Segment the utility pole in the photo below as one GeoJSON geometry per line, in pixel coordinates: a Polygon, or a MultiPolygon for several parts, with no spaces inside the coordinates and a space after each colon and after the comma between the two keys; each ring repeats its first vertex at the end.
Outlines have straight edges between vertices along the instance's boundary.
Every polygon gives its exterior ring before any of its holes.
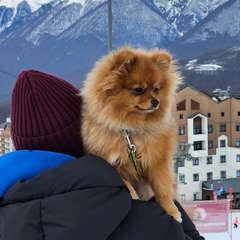
{"type": "Polygon", "coordinates": [[[109,0],[108,1],[108,52],[111,52],[112,50],[112,7],[111,2],[113,1],[109,0]]]}

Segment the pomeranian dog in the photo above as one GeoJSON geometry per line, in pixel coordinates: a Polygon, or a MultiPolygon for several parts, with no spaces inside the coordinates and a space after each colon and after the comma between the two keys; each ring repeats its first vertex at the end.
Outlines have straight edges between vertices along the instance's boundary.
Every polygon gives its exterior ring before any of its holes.
{"type": "Polygon", "coordinates": [[[176,151],[177,135],[177,127],[172,116],[172,110],[175,105],[175,96],[177,87],[181,82],[181,78],[174,63],[170,54],[163,50],[155,49],[148,51],[141,49],[134,49],[130,47],[123,47],[108,54],[97,62],[92,70],[87,76],[81,94],[83,100],[82,113],[82,124],[81,128],[84,148],[87,153],[91,153],[104,159],[114,166],[126,184],[133,198],[137,198],[136,192],[131,184],[140,178],[144,178],[150,185],[155,195],[156,199],[168,214],[172,215],[175,219],[181,222],[181,215],[173,201],[175,192],[175,187],[176,183],[172,169],[171,162],[173,155],[176,151]]]}

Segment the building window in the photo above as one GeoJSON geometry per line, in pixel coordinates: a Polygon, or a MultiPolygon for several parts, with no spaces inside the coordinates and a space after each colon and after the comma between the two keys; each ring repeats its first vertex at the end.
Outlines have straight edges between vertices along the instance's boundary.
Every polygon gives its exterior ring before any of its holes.
{"type": "Polygon", "coordinates": [[[178,145],[179,150],[181,151],[185,151],[185,143],[183,142],[179,142],[178,145]]]}
{"type": "Polygon", "coordinates": [[[236,123],[236,131],[240,131],[240,123],[236,123]]]}
{"type": "Polygon", "coordinates": [[[185,201],[186,199],[186,195],[185,194],[181,194],[180,196],[180,200],[185,201]]]}
{"type": "Polygon", "coordinates": [[[180,114],[179,117],[181,119],[183,119],[183,114],[180,114]]]}
{"type": "Polygon", "coordinates": [[[199,125],[195,125],[193,131],[194,134],[201,134],[201,126],[199,125]]]}
{"type": "Polygon", "coordinates": [[[213,125],[208,125],[208,133],[212,133],[213,131],[213,125]]]}
{"type": "Polygon", "coordinates": [[[207,172],[207,180],[212,180],[213,178],[213,173],[211,172],[207,172]]]}
{"type": "Polygon", "coordinates": [[[209,119],[211,117],[211,113],[208,113],[207,117],[208,115],[209,119]]]}
{"type": "Polygon", "coordinates": [[[193,174],[193,181],[199,181],[199,174],[193,174]]]}
{"type": "Polygon", "coordinates": [[[239,147],[240,145],[240,138],[237,138],[236,141],[236,147],[239,147]]]}
{"type": "Polygon", "coordinates": [[[199,110],[200,108],[200,104],[197,102],[191,99],[191,110],[199,110]]]}
{"type": "Polygon", "coordinates": [[[207,164],[212,164],[212,156],[208,156],[207,159],[207,164]]]}
{"type": "Polygon", "coordinates": [[[239,178],[240,178],[240,170],[236,170],[236,177],[239,178]]]}
{"type": "Polygon", "coordinates": [[[194,193],[193,196],[193,200],[199,200],[199,193],[197,192],[198,193],[194,193]]]}
{"type": "Polygon", "coordinates": [[[178,167],[182,167],[185,166],[185,159],[181,158],[178,158],[178,167]]]}
{"type": "Polygon", "coordinates": [[[226,124],[220,124],[220,132],[225,132],[226,130],[226,124]]]}
{"type": "Polygon", "coordinates": [[[226,155],[221,155],[220,158],[220,163],[226,163],[226,155]]]}
{"type": "Polygon", "coordinates": [[[237,154],[236,157],[236,162],[240,162],[240,154],[237,154]]]}
{"type": "Polygon", "coordinates": [[[222,147],[226,147],[226,141],[224,140],[220,140],[220,145],[221,149],[222,147]]]}
{"type": "Polygon", "coordinates": [[[184,135],[185,133],[185,127],[184,126],[180,126],[178,129],[178,135],[184,135]]]}
{"type": "Polygon", "coordinates": [[[185,183],[185,175],[184,174],[180,174],[179,177],[179,182],[181,183],[185,183]]]}
{"type": "Polygon", "coordinates": [[[225,113],[224,115],[224,112],[221,112],[221,116],[224,117],[225,113]]]}
{"type": "Polygon", "coordinates": [[[185,111],[186,109],[186,101],[184,100],[182,101],[181,102],[177,104],[177,111],[185,111]]]}
{"type": "Polygon", "coordinates": [[[202,141],[195,141],[193,144],[194,150],[202,150],[202,141]]]}
{"type": "Polygon", "coordinates": [[[240,112],[238,112],[238,116],[240,116],[240,112]]]}
{"type": "Polygon", "coordinates": [[[199,158],[194,158],[192,162],[193,164],[193,166],[198,165],[199,165],[199,158]]]}
{"type": "Polygon", "coordinates": [[[220,174],[220,178],[226,178],[226,171],[221,171],[220,174]]]}
{"type": "Polygon", "coordinates": [[[209,140],[208,143],[208,149],[212,149],[213,147],[213,140],[209,140]]]}

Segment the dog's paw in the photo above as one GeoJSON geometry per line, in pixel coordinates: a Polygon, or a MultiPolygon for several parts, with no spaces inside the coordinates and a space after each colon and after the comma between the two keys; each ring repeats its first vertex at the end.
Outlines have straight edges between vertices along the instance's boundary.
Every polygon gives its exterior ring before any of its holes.
{"type": "Polygon", "coordinates": [[[174,219],[181,223],[182,222],[181,213],[178,211],[177,213],[173,214],[174,219]]]}
{"type": "Polygon", "coordinates": [[[182,218],[180,216],[179,218],[175,218],[175,220],[176,220],[181,223],[182,223],[182,218]]]}
{"type": "Polygon", "coordinates": [[[139,198],[139,196],[134,188],[130,182],[124,179],[123,179],[125,183],[129,190],[131,196],[134,200],[138,200],[139,198]]]}
{"type": "Polygon", "coordinates": [[[132,198],[132,199],[136,200],[140,199],[139,198],[138,194],[134,191],[135,192],[130,192],[130,194],[132,198]]]}

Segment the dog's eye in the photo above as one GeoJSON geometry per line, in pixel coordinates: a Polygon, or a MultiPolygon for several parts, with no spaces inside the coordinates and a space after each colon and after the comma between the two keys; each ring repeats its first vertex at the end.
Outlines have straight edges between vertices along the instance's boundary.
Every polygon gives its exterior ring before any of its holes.
{"type": "Polygon", "coordinates": [[[154,88],[154,93],[157,94],[158,94],[159,90],[159,88],[154,88]]]}
{"type": "Polygon", "coordinates": [[[144,92],[144,89],[141,87],[136,87],[138,88],[134,88],[133,91],[134,93],[139,94],[140,94],[144,92]]]}

